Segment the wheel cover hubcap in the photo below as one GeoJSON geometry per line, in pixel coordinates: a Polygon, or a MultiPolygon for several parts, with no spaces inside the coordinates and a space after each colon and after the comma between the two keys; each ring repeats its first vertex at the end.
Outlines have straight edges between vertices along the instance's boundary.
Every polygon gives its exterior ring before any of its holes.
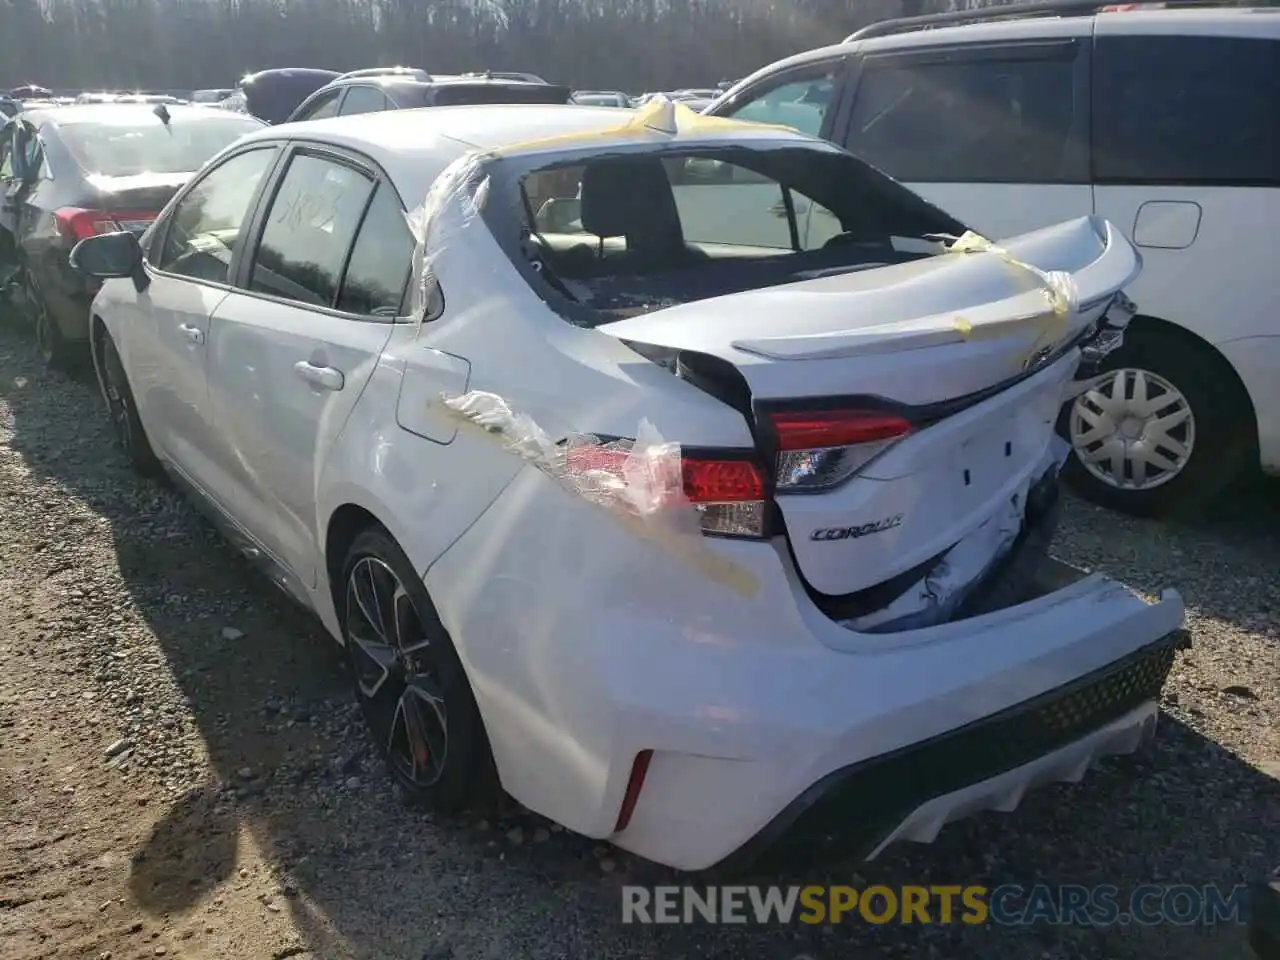
{"type": "Polygon", "coordinates": [[[1094,478],[1115,489],[1142,491],[1156,488],[1175,478],[1187,465],[1195,445],[1195,419],[1188,400],[1171,382],[1156,374],[1142,369],[1126,368],[1116,371],[1077,398],[1072,405],[1069,421],[1070,441],[1081,464],[1094,478]]]}
{"type": "Polygon", "coordinates": [[[437,782],[443,773],[448,751],[447,714],[441,686],[425,659],[431,645],[412,600],[400,579],[386,563],[372,556],[360,558],[353,566],[346,585],[346,631],[356,678],[368,722],[385,746],[387,758],[400,774],[418,786],[427,787],[437,782]]]}

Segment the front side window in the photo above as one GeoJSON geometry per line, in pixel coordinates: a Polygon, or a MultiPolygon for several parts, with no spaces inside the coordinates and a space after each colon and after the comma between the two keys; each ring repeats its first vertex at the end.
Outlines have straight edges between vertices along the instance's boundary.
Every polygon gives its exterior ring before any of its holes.
{"type": "Polygon", "coordinates": [[[1280,180],[1280,138],[1277,134],[1276,94],[1280,87],[1280,40],[1189,35],[1100,37],[1095,46],[1093,93],[1093,172],[1101,182],[1276,185],[1280,180]]]}
{"type": "Polygon", "coordinates": [[[846,148],[902,182],[933,182],[1057,183],[1073,179],[1071,138],[1076,126],[1074,63],[1073,59],[999,59],[994,57],[944,61],[904,57],[873,58],[867,61],[852,109],[846,148]]]}
{"type": "Polygon", "coordinates": [[[292,158],[266,214],[262,235],[254,257],[249,287],[255,291],[309,305],[333,307],[344,262],[355,235],[374,183],[365,173],[332,159],[300,153],[292,158]]]}
{"type": "Polygon", "coordinates": [[[161,226],[164,238],[152,262],[159,270],[197,279],[223,283],[228,282],[232,257],[241,242],[253,199],[263,176],[269,169],[275,157],[275,147],[247,151],[232,157],[211,170],[187,192],[172,212],[167,227],[161,226]]]}
{"type": "Polygon", "coordinates": [[[388,107],[387,99],[380,89],[370,86],[352,86],[348,90],[345,98],[342,103],[340,112],[342,116],[385,111],[388,107]]]}
{"type": "Polygon", "coordinates": [[[746,99],[732,103],[721,115],[745,121],[787,126],[809,135],[819,136],[832,101],[839,67],[835,64],[826,64],[796,75],[791,75],[782,83],[757,91],[748,91],[743,94],[746,99]]]}
{"type": "Polygon", "coordinates": [[[394,191],[383,182],[378,187],[361,224],[351,254],[336,305],[338,310],[363,316],[394,317],[400,314],[404,291],[411,267],[415,241],[408,227],[403,209],[394,191]]]}

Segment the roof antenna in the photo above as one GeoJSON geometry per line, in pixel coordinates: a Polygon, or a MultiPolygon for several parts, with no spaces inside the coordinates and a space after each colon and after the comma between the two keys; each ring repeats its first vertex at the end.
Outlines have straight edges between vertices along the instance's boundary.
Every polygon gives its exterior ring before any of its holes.
{"type": "Polygon", "coordinates": [[[171,121],[171,116],[164,103],[160,103],[154,108],[153,112],[168,129],[171,121]]]}

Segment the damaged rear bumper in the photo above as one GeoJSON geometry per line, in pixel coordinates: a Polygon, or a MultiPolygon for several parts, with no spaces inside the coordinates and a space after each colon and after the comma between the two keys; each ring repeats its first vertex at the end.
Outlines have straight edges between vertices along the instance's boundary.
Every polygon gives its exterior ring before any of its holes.
{"type": "Polygon", "coordinates": [[[931,843],[946,824],[983,811],[1013,811],[1029,789],[1055,782],[1077,782],[1104,756],[1132,753],[1153,736],[1159,711],[1158,700],[1178,649],[1189,645],[1189,635],[1182,628],[1120,660],[1082,678],[972,724],[900,750],[834,771],[805,791],[724,864],[738,868],[775,852],[832,854],[852,852],[870,861],[897,840],[931,843]]]}

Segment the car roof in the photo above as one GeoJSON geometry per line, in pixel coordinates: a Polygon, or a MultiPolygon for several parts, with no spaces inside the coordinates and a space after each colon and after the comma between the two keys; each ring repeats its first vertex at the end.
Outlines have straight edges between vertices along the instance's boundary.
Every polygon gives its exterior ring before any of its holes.
{"type": "Polygon", "coordinates": [[[767,65],[735,84],[735,89],[766,75],[785,69],[856,52],[866,53],[987,40],[1049,39],[1090,34],[1096,19],[1106,17],[1108,35],[1179,34],[1280,37],[1280,7],[1187,8],[1120,10],[1081,15],[1049,16],[1015,20],[992,20],[908,31],[849,42],[839,42],[805,51],[767,65]]]}
{"type": "MultiPolygon", "coordinates": [[[[612,131],[637,117],[631,109],[560,104],[483,104],[386,111],[282,125],[249,136],[263,140],[277,134],[319,139],[366,152],[378,160],[398,154],[414,155],[435,150],[443,138],[469,149],[491,150],[550,139],[612,131]]],[[[753,139],[813,139],[788,128],[749,124],[753,139]]],[[[716,130],[705,128],[673,135],[673,141],[699,142],[709,139],[721,139],[716,130]]],[[[617,131],[608,137],[619,145],[642,140],[642,134],[617,131]]],[[[735,125],[739,137],[747,124],[735,125]]]]}
{"type": "MultiPolygon", "coordinates": [[[[543,150],[600,144],[622,146],[647,140],[642,127],[623,128],[642,114],[628,108],[557,104],[489,104],[406,109],[329,118],[271,127],[247,135],[241,142],[281,139],[316,140],[365,154],[384,168],[396,183],[415,189],[422,185],[423,168],[436,167],[429,175],[434,178],[440,161],[446,164],[470,151],[516,148],[510,152],[532,154],[543,150]],[[437,164],[421,164],[428,157],[437,164]]],[[[716,120],[713,124],[696,124],[669,136],[669,142],[694,144],[726,139],[749,139],[753,141],[820,141],[789,128],[716,120]]]]}

